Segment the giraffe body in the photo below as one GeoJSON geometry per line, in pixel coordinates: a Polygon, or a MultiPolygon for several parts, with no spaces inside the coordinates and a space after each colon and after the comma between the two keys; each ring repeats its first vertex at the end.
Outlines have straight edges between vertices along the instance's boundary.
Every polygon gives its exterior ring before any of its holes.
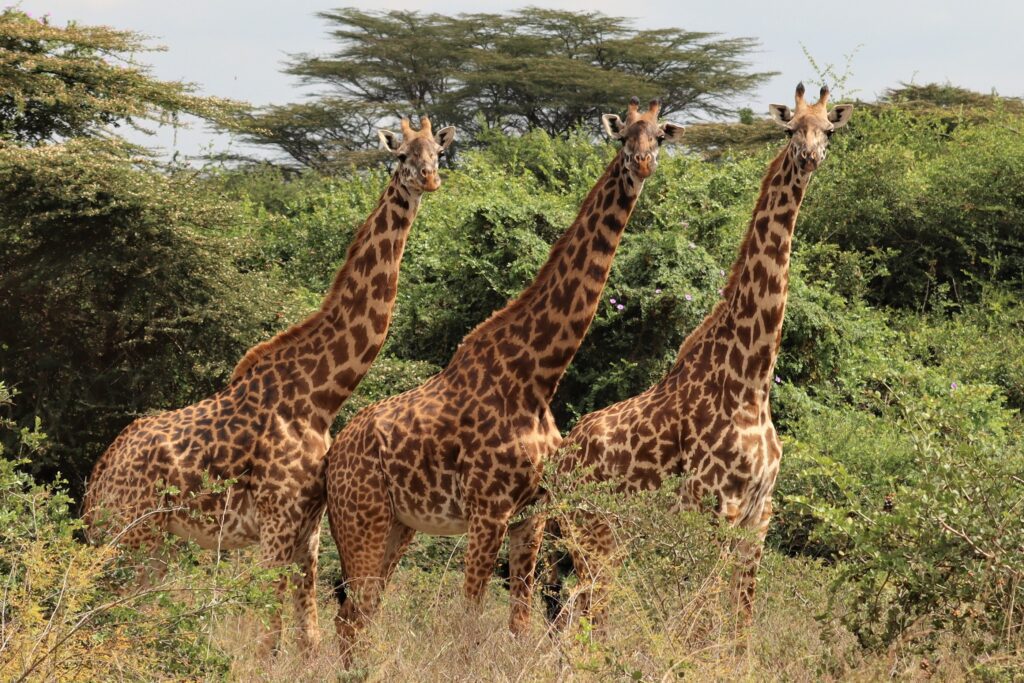
{"type": "Polygon", "coordinates": [[[533,516],[509,527],[510,519],[538,497],[542,463],[557,450],[561,438],[548,404],[592,320],[617,246],[646,177],[655,170],[658,143],[677,139],[682,129],[672,124],[657,125],[657,104],[641,115],[634,99],[625,123],[612,114],[605,117],[606,130],[625,144],[589,194],[572,226],[556,243],[534,282],[516,299],[466,336],[446,369],[417,388],[364,409],[339,434],[328,455],[328,516],[342,562],[345,584],[339,592],[341,603],[336,623],[346,655],[358,626],[375,608],[387,580],[416,531],[434,534],[469,534],[465,565],[465,592],[472,602],[480,601],[506,533],[510,536],[511,604],[510,629],[520,632],[528,623],[534,566],[543,528],[533,516]]]}
{"type": "MultiPolygon", "coordinates": [[[[94,465],[82,511],[93,539],[114,533],[122,545],[154,551],[166,532],[194,541],[206,549],[230,549],[259,544],[263,561],[271,567],[296,563],[303,574],[294,579],[300,636],[308,647],[318,643],[315,590],[319,524],[325,505],[324,473],[330,423],[370,367],[384,341],[393,309],[404,246],[423,193],[438,189],[437,155],[454,140],[454,128],[442,129],[435,138],[426,117],[417,133],[403,120],[403,141],[390,131],[380,131],[382,144],[399,157],[399,165],[378,204],[358,232],[319,310],[304,321],[249,350],[236,367],[229,384],[216,394],[188,407],[138,419],[127,427],[94,465]]],[[[279,616],[267,636],[268,646],[278,642],[279,616]]]]}
{"type": "MultiPolygon", "coordinates": [[[[754,213],[721,300],[698,328],[687,337],[665,379],[643,393],[583,417],[565,439],[559,471],[581,470],[583,481],[614,481],[619,492],[628,493],[659,488],[667,478],[683,477],[678,503],[682,509],[698,509],[709,496],[716,501],[715,512],[731,525],[752,531],[755,540],[736,543],[738,566],[733,578],[733,600],[746,618],[751,615],[757,569],[772,509],[771,498],[783,450],[772,421],[769,401],[788,293],[789,258],[795,222],[808,180],[825,155],[828,136],[849,119],[850,107],[841,105],[828,113],[826,88],[815,105],[804,103],[802,83],[798,88],[796,114],[777,104],[771,109],[793,138],[768,168],[754,213]]],[[[570,551],[582,584],[576,609],[562,612],[563,623],[575,614],[591,614],[601,571],[616,561],[613,531],[604,521],[579,514],[560,520],[563,533],[570,531],[576,547],[570,551]]],[[[561,586],[557,578],[545,598],[553,599],[561,586]]],[[[549,615],[557,614],[557,607],[549,603],[549,615]]]]}

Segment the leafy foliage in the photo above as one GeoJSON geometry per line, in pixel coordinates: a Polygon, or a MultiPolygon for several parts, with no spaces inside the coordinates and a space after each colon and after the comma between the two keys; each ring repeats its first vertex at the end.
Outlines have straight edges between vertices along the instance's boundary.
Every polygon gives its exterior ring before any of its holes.
{"type": "Polygon", "coordinates": [[[0,10],[0,140],[35,143],[76,136],[101,134],[106,127],[143,120],[165,123],[175,120],[183,113],[214,121],[225,121],[240,108],[240,104],[222,99],[196,96],[188,83],[156,81],[135,55],[151,51],[142,37],[132,32],[70,24],[64,28],[51,25],[46,18],[35,20],[14,6],[0,10]]]}
{"type": "Polygon", "coordinates": [[[192,172],[164,176],[117,144],[84,140],[34,147],[0,146],[0,319],[0,363],[9,382],[24,396],[11,418],[29,428],[36,417],[48,425],[53,448],[33,458],[32,469],[51,478],[58,469],[70,476],[77,491],[95,458],[127,422],[149,409],[184,405],[218,388],[244,350],[296,315],[291,299],[266,272],[244,272],[235,265],[249,247],[226,233],[239,214],[204,190],[192,172]]]}
{"type": "Polygon", "coordinates": [[[871,302],[900,306],[927,307],[937,302],[936,294],[946,293],[956,303],[977,299],[984,281],[1020,282],[1024,271],[1019,231],[1024,203],[1020,190],[1024,176],[1024,149],[1019,143],[1019,116],[1004,114],[982,124],[961,116],[953,127],[942,114],[913,114],[901,109],[884,109],[874,116],[858,117],[849,136],[839,138],[824,173],[829,178],[803,213],[802,229],[811,241],[831,243],[843,251],[874,259],[880,270],[866,295],[871,302]]]}
{"type": "MultiPolygon", "coordinates": [[[[283,571],[267,571],[250,560],[229,565],[218,561],[199,563],[196,549],[178,544],[167,576],[157,584],[133,588],[131,556],[118,553],[113,545],[90,546],[77,540],[83,523],[72,514],[73,502],[59,480],[49,485],[40,484],[18,467],[38,451],[46,436],[38,430],[11,435],[12,423],[1,420],[0,435],[19,444],[15,460],[0,452],[0,573],[3,577],[3,589],[0,593],[0,675],[5,680],[32,681],[66,680],[85,681],[107,678],[113,673],[129,679],[192,678],[202,674],[224,674],[229,663],[222,650],[213,645],[210,632],[219,621],[244,609],[264,613],[278,608],[271,585],[283,571]]],[[[0,382],[0,409],[10,410],[15,395],[0,382]]]]}

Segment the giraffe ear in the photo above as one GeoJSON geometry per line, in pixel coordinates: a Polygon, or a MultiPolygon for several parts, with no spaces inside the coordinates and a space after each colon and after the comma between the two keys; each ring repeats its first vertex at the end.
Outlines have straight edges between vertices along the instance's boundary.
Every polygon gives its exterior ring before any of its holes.
{"type": "Polygon", "coordinates": [[[435,141],[441,146],[442,150],[446,149],[456,140],[456,128],[453,126],[449,126],[440,130],[435,136],[435,141]]]}
{"type": "Polygon", "coordinates": [[[605,131],[608,136],[613,139],[621,139],[626,127],[624,123],[617,114],[606,114],[602,116],[602,123],[605,131]]]}
{"type": "Polygon", "coordinates": [[[846,125],[852,116],[853,105],[843,104],[845,105],[838,105],[828,114],[828,118],[833,124],[833,128],[837,129],[846,125]]]}
{"type": "Polygon", "coordinates": [[[378,134],[382,149],[385,149],[393,154],[397,154],[401,144],[398,134],[386,129],[379,129],[378,134]]]}
{"type": "Polygon", "coordinates": [[[662,139],[662,143],[667,143],[671,144],[679,142],[682,139],[684,130],[683,126],[671,122],[667,122],[660,125],[660,128],[664,136],[662,139]]]}
{"type": "Polygon", "coordinates": [[[771,104],[769,107],[769,112],[773,120],[779,125],[787,128],[789,123],[793,118],[793,113],[788,106],[779,104],[771,104]]]}

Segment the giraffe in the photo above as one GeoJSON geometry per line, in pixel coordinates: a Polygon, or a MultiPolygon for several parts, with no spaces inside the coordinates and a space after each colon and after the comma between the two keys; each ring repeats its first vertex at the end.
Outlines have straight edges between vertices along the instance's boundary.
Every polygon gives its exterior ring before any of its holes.
{"type": "MultiPolygon", "coordinates": [[[[772,510],[771,498],[781,457],[781,445],[770,416],[770,394],[787,299],[790,249],[796,220],[808,181],[824,158],[831,133],[848,122],[853,107],[844,104],[827,111],[828,89],[824,86],[816,103],[805,102],[802,82],[796,89],[795,111],[784,105],[770,105],[770,113],[791,139],[769,166],[750,222],[721,299],[704,321],[683,341],[672,367],[661,381],[641,394],[584,416],[565,438],[556,468],[561,473],[577,471],[583,481],[610,482],[615,491],[625,493],[657,489],[667,477],[687,476],[679,494],[682,509],[697,509],[707,495],[717,498],[716,514],[728,524],[750,531],[752,540],[740,540],[735,547],[737,565],[731,583],[732,603],[745,624],[752,616],[756,575],[772,510]]],[[[574,610],[559,604],[562,578],[568,563],[552,562],[544,596],[549,617],[563,626],[575,615],[592,615],[596,601],[600,572],[610,564],[615,548],[611,526],[594,516],[576,513],[555,520],[553,532],[571,536],[570,557],[581,582],[574,610]]]]}
{"type": "MultiPolygon", "coordinates": [[[[396,168],[376,207],[357,232],[320,308],[301,322],[250,349],[234,369],[226,388],[189,407],[137,419],[125,428],[95,464],[82,509],[92,541],[118,530],[120,544],[152,553],[167,531],[210,549],[230,549],[259,544],[262,562],[270,567],[297,564],[302,574],[294,579],[294,600],[301,644],[315,650],[319,640],[315,595],[319,527],[326,502],[323,480],[330,425],[341,406],[366,373],[383,344],[394,307],[400,266],[408,234],[424,193],[439,189],[438,156],[455,140],[455,129],[447,126],[434,135],[428,117],[423,117],[418,132],[403,118],[401,138],[390,130],[379,130],[380,145],[397,158],[396,168]],[[231,484],[219,492],[208,483],[226,480],[231,484]],[[165,495],[170,486],[181,493],[165,495]]],[[[274,648],[280,640],[280,616],[275,616],[264,638],[264,648],[274,648]]],[[[161,573],[160,557],[149,559],[153,573],[161,573]]],[[[280,596],[285,590],[284,579],[276,587],[280,596]]]]}
{"type": "Polygon", "coordinates": [[[604,131],[623,145],[583,203],[576,220],[554,246],[534,281],[514,300],[466,335],[447,368],[415,389],[373,405],[358,413],[337,437],[328,454],[328,516],[345,575],[336,590],[340,605],[336,620],[343,656],[348,658],[355,633],[374,609],[401,555],[417,531],[435,535],[468,534],[464,590],[471,604],[479,604],[505,534],[509,534],[512,605],[509,625],[514,634],[527,628],[535,562],[543,529],[532,516],[509,528],[510,519],[538,497],[542,461],[557,450],[561,437],[548,406],[561,377],[576,352],[594,316],[618,244],[646,178],[656,170],[659,144],[678,141],[683,129],[672,123],[658,124],[659,103],[653,100],[643,113],[633,97],[625,121],[610,113],[603,116],[604,131]]]}

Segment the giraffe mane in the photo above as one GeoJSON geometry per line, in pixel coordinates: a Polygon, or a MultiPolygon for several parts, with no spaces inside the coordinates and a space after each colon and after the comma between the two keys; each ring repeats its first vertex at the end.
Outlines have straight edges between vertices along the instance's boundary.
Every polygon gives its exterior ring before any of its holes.
{"type": "Polygon", "coordinates": [[[571,225],[552,246],[547,259],[529,286],[520,293],[517,297],[495,312],[465,335],[448,367],[452,367],[462,360],[466,341],[475,336],[483,336],[488,329],[499,327],[518,312],[536,289],[540,288],[552,271],[557,268],[557,256],[565,250],[574,232],[573,228],[579,224],[593,209],[598,191],[604,187],[615,164],[619,162],[622,152],[620,150],[594,185],[583,202],[576,218],[571,225]]]}
{"type": "MultiPolygon", "coordinates": [[[[326,314],[327,303],[340,291],[344,278],[349,274],[355,249],[367,239],[367,235],[372,229],[371,221],[369,217],[360,227],[354,236],[347,250],[344,265],[338,270],[330,287],[323,298],[319,309],[300,322],[249,349],[235,367],[229,380],[229,385],[239,380],[255,365],[275,350],[297,340],[310,330],[318,326],[326,314]]],[[[385,200],[384,195],[370,214],[370,217],[376,216],[378,210],[385,200]]]]}
{"type": "Polygon", "coordinates": [[[762,180],[758,197],[758,202],[755,206],[752,217],[739,248],[737,257],[732,265],[727,283],[723,290],[723,296],[698,327],[691,332],[684,340],[671,369],[677,368],[692,348],[716,325],[723,315],[733,304],[738,288],[738,281],[746,262],[750,243],[753,238],[754,222],[760,208],[760,198],[764,196],[768,190],[770,181],[782,165],[786,152],[785,147],[774,159],[769,166],[762,180]]]}

